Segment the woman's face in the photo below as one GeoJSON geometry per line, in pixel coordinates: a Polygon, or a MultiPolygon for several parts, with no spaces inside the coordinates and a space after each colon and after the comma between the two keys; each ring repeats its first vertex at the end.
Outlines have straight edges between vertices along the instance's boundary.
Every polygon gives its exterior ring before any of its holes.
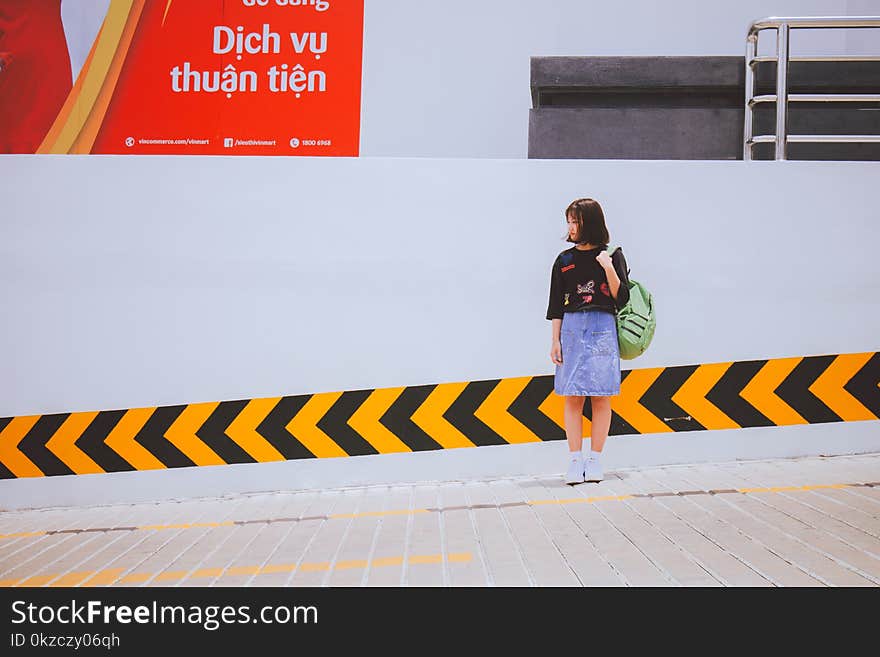
{"type": "Polygon", "coordinates": [[[576,241],[578,230],[578,224],[577,220],[570,213],[567,217],[568,234],[570,241],[576,241]]]}

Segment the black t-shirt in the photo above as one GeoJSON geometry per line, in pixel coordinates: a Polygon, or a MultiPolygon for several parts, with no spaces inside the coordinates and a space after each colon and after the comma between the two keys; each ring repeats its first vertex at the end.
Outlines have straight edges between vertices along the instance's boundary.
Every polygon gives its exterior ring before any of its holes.
{"type": "Polygon", "coordinates": [[[617,308],[623,307],[629,300],[628,270],[622,249],[616,249],[612,257],[612,264],[621,282],[616,303],[611,296],[606,273],[595,257],[607,247],[601,246],[593,249],[582,250],[572,247],[560,253],[554,262],[551,274],[549,302],[546,319],[561,319],[564,312],[573,312],[588,309],[596,309],[616,313],[617,308]]]}

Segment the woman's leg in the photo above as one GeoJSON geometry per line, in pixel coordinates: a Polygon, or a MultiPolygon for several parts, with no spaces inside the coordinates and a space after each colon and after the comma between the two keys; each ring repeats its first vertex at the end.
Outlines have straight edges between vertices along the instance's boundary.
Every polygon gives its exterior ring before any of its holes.
{"type": "Polygon", "coordinates": [[[596,452],[601,452],[603,448],[610,429],[611,417],[611,397],[607,396],[602,397],[601,396],[591,397],[592,418],[591,423],[592,428],[591,435],[591,451],[596,452]]]}
{"type": "Polygon", "coordinates": [[[582,396],[564,396],[564,422],[566,435],[570,452],[579,454],[582,448],[583,434],[583,409],[586,397],[582,396]]]}

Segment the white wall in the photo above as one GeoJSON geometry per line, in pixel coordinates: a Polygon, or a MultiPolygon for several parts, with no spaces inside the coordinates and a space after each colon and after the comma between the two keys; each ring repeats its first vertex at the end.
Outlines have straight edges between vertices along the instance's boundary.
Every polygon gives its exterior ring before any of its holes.
{"type": "MultiPolygon", "coordinates": [[[[649,352],[625,366],[637,368],[765,358],[877,351],[880,332],[880,262],[876,257],[880,163],[465,160],[60,156],[0,156],[4,201],[0,222],[0,416],[116,409],[493,378],[550,374],[550,323],[545,318],[551,261],[562,247],[563,209],[575,196],[592,195],[603,202],[614,240],[624,244],[634,276],[650,286],[658,306],[658,330],[649,352]]],[[[243,492],[559,473],[566,445],[557,441],[472,449],[0,481],[0,506],[7,509],[221,495],[243,492]]],[[[880,423],[874,421],[611,437],[606,450],[608,470],[662,464],[880,451],[880,423]]]]}
{"type": "MultiPolygon", "coordinates": [[[[879,0],[691,0],[604,2],[577,0],[446,0],[442,2],[413,2],[409,0],[366,0],[364,54],[361,151],[362,156],[456,157],[525,158],[527,153],[530,56],[744,55],[746,31],[753,20],[773,16],[880,14],[879,0]]],[[[818,32],[798,30],[792,37],[792,55],[858,53],[880,55],[880,30],[818,32]]],[[[774,38],[761,37],[761,54],[770,53],[774,38]]]]}
{"type": "MultiPolygon", "coordinates": [[[[880,29],[866,29],[848,30],[845,49],[848,54],[864,56],[880,57],[880,29]]],[[[848,0],[846,15],[855,16],[880,16],[880,0],[848,0]]]]}
{"type": "Polygon", "coordinates": [[[646,367],[877,350],[880,323],[880,261],[876,257],[880,165],[873,163],[785,163],[478,160],[61,156],[0,157],[4,194],[0,248],[0,293],[5,318],[0,327],[0,417],[38,413],[102,410],[552,373],[549,323],[545,318],[551,262],[565,245],[562,209],[575,197],[589,195],[602,200],[614,239],[625,246],[634,278],[643,280],[657,297],[658,327],[652,350],[631,365],[646,367]]]}

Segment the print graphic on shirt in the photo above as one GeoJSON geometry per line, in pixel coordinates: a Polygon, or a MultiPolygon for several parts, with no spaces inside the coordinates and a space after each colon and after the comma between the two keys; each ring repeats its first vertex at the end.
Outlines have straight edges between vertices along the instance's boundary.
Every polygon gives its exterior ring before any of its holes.
{"type": "Polygon", "coordinates": [[[593,297],[592,295],[584,295],[582,298],[585,303],[588,303],[592,301],[593,297]]]}
{"type": "Polygon", "coordinates": [[[591,279],[588,283],[584,284],[577,284],[577,293],[580,294],[588,293],[589,294],[594,294],[594,286],[595,282],[591,279]]]}
{"type": "Polygon", "coordinates": [[[609,287],[607,283],[603,282],[600,286],[600,290],[604,295],[609,296],[610,296],[610,294],[609,287]]]}
{"type": "Polygon", "coordinates": [[[569,303],[569,297],[570,295],[567,291],[564,296],[564,305],[568,305],[569,303]]]}
{"type": "Polygon", "coordinates": [[[573,255],[570,253],[563,253],[561,256],[561,261],[563,265],[567,265],[572,261],[573,255]]]}
{"type": "Polygon", "coordinates": [[[575,266],[574,264],[570,264],[570,265],[563,267],[561,270],[563,273],[571,269],[575,268],[575,266]]]}

